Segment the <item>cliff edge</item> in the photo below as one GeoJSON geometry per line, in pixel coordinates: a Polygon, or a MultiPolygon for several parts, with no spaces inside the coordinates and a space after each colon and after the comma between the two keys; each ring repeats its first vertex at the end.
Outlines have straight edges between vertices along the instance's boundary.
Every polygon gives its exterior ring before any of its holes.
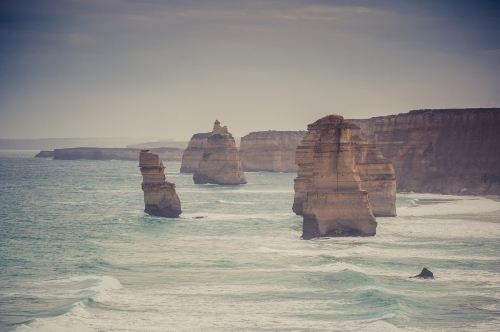
{"type": "Polygon", "coordinates": [[[363,119],[348,120],[360,127],[362,135],[379,148],[384,156],[392,162],[396,174],[397,190],[404,192],[408,191],[460,195],[500,195],[500,108],[479,108],[475,109],[428,109],[411,111],[407,113],[363,119]]]}
{"type": "Polygon", "coordinates": [[[281,172],[294,172],[298,169],[295,163],[295,152],[302,139],[306,132],[304,131],[264,131],[260,132],[252,132],[242,137],[239,151],[242,162],[242,167],[244,171],[258,171],[281,172]]]}

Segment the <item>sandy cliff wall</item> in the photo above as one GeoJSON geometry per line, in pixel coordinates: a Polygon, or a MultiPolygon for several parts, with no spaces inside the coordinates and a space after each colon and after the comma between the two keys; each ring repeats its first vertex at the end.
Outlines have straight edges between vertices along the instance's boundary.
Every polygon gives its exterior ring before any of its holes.
{"type": "Polygon", "coordinates": [[[182,156],[182,161],[180,171],[182,173],[194,173],[198,167],[199,163],[202,158],[203,153],[207,143],[207,138],[211,135],[211,131],[207,133],[200,133],[194,134],[189,142],[187,147],[182,156]]]}
{"type": "Polygon", "coordinates": [[[242,161],[242,166],[244,171],[260,171],[283,172],[294,172],[298,169],[295,163],[295,152],[297,147],[300,143],[306,132],[304,131],[265,131],[261,132],[253,132],[241,138],[241,142],[239,151],[242,161]]]}
{"type": "MultiPolygon", "coordinates": [[[[83,159],[90,160],[137,160],[141,149],[125,148],[101,148],[83,147],[80,148],[54,149],[54,159],[59,160],[79,160],[83,159]]],[[[157,148],[155,149],[151,149],[151,152],[157,154],[162,160],[169,161],[181,161],[183,149],[171,148],[157,148]]]]}
{"type": "Polygon", "coordinates": [[[454,194],[500,195],[500,108],[488,109],[457,109],[423,110],[412,111],[408,113],[361,120],[349,120],[361,128],[362,135],[375,144],[386,158],[392,161],[395,170],[398,191],[406,191],[454,194]]]}

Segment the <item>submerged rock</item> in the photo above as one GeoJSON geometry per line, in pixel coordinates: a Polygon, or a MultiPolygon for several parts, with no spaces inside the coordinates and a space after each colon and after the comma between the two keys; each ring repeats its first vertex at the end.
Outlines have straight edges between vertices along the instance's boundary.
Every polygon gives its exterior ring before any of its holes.
{"type": "Polygon", "coordinates": [[[193,176],[194,184],[208,184],[235,185],[247,183],[241,164],[241,160],[233,137],[228,131],[226,126],[221,127],[220,122],[216,120],[214,124],[213,131],[207,139],[207,142],[197,169],[193,176]]]}
{"type": "Polygon", "coordinates": [[[352,138],[359,128],[337,115],[329,115],[308,126],[308,130],[296,152],[296,162],[298,166],[297,177],[294,181],[295,194],[293,207],[293,211],[300,215],[304,215],[303,228],[303,239],[327,236],[375,236],[377,224],[368,199],[368,193],[360,188],[361,180],[355,162],[355,144],[352,138]]]}
{"type": "Polygon", "coordinates": [[[426,268],[424,267],[419,275],[412,277],[409,278],[417,278],[430,279],[434,279],[434,276],[432,272],[426,268]]]}
{"type": "Polygon", "coordinates": [[[143,177],[142,188],[144,195],[145,208],[144,212],[155,216],[175,218],[182,214],[180,201],[175,189],[175,184],[166,181],[164,173],[165,168],[160,160],[158,155],[149,152],[149,150],[141,150],[139,161],[139,166],[143,177]]]}

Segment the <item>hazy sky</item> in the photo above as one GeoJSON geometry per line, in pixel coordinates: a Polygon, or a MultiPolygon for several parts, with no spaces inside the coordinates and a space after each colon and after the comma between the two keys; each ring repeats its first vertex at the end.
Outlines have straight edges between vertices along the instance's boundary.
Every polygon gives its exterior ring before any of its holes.
{"type": "Polygon", "coordinates": [[[429,108],[500,107],[500,6],[495,1],[425,0],[306,1],[294,0],[259,1],[117,0],[1,0],[0,8],[0,138],[85,137],[159,137],[186,140],[194,133],[210,131],[214,120],[219,119],[236,137],[258,130],[299,130],[321,117],[333,113],[349,118],[360,118],[406,112],[412,109],[429,108]]]}

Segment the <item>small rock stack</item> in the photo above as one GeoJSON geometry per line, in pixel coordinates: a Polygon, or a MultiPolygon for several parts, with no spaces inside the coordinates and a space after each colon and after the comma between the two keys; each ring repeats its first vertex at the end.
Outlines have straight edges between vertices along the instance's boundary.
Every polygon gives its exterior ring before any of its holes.
{"type": "Polygon", "coordinates": [[[241,164],[241,160],[233,137],[228,131],[226,126],[221,127],[220,122],[216,120],[214,124],[213,131],[207,139],[206,145],[197,169],[193,176],[194,184],[204,184],[237,185],[247,183],[241,164]]]}
{"type": "Polygon", "coordinates": [[[143,193],[144,191],[145,212],[151,215],[170,218],[176,218],[182,213],[180,201],[175,189],[175,184],[166,181],[164,173],[165,168],[160,160],[158,155],[149,152],[149,150],[141,150],[139,160],[139,165],[143,178],[142,187],[143,193]]]}
{"type": "MultiPolygon", "coordinates": [[[[359,135],[359,128],[342,117],[337,115],[329,115],[308,126],[308,130],[296,152],[296,162],[298,166],[297,177],[294,184],[295,194],[293,210],[296,214],[304,216],[303,225],[303,239],[331,236],[375,236],[377,223],[373,214],[369,201],[368,192],[362,189],[362,180],[356,166],[356,158],[360,163],[379,155],[373,152],[373,147],[366,144],[359,135]]],[[[363,176],[368,184],[370,166],[363,166],[363,176]]],[[[391,170],[380,166],[379,173],[391,170]]],[[[384,158],[384,166],[388,163],[384,158]]]]}

